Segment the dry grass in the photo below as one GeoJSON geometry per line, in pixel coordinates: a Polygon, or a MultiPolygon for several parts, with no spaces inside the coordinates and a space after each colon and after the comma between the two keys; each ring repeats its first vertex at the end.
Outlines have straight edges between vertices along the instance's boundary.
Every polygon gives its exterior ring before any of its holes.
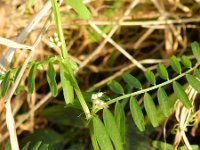
{"type": "MultiPolygon", "coordinates": [[[[92,19],[89,21],[78,19],[73,10],[64,4],[60,8],[63,15],[62,20],[67,45],[70,54],[73,59],[79,66],[77,73],[77,79],[82,90],[91,89],[96,90],[105,85],[108,80],[119,77],[124,71],[139,68],[141,72],[148,68],[154,69],[156,64],[160,62],[165,62],[172,54],[179,55],[183,53],[191,54],[189,46],[192,41],[199,41],[199,25],[200,19],[198,15],[200,10],[200,6],[198,2],[194,2],[191,0],[179,1],[165,0],[167,1],[147,0],[136,0],[132,2],[131,0],[116,1],[102,0],[96,1],[90,0],[86,2],[93,15],[92,19]]],[[[44,71],[37,72],[36,92],[32,95],[27,94],[27,88],[26,79],[28,75],[28,68],[23,75],[22,82],[23,89],[18,96],[12,96],[12,108],[15,118],[16,126],[18,135],[22,135],[26,131],[32,131],[36,128],[42,126],[48,126],[45,119],[37,116],[38,112],[42,110],[45,106],[60,103],[59,98],[53,99],[47,88],[47,81],[44,80],[45,76],[44,71]],[[20,117],[20,110],[23,109],[25,105],[27,113],[20,117]]],[[[34,7],[28,10],[24,1],[14,0],[2,0],[0,7],[0,36],[8,39],[15,40],[31,19],[43,6],[44,2],[40,0],[36,0],[34,7]]],[[[58,55],[59,51],[50,47],[49,42],[49,38],[55,31],[55,25],[52,23],[34,52],[32,59],[41,60],[48,56],[58,55]]],[[[3,104],[0,107],[0,145],[4,145],[9,135],[5,123],[5,110],[3,104]]],[[[17,50],[10,66],[10,68],[22,65],[28,56],[27,50],[17,50]]],[[[41,29],[45,20],[46,19],[42,19],[25,39],[22,43],[32,45],[41,29]]],[[[184,126],[185,121],[183,120],[187,115],[186,110],[181,109],[179,105],[175,105],[178,107],[174,110],[181,127],[184,126]]],[[[174,143],[175,145],[183,140],[190,149],[188,138],[182,133],[182,129],[177,134],[174,143]]],[[[200,119],[198,111],[194,117],[196,118],[196,125],[191,130],[193,136],[196,136],[200,119]]],[[[1,57],[8,48],[0,45],[1,51],[0,55],[1,57]]],[[[59,83],[59,89],[61,88],[59,83]]]]}

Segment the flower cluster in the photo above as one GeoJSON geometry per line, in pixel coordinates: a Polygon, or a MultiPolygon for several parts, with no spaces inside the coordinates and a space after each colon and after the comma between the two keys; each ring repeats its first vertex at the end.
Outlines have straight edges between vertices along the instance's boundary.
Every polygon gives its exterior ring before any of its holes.
{"type": "Polygon", "coordinates": [[[101,109],[105,107],[106,105],[106,103],[100,99],[103,95],[105,93],[101,92],[97,92],[99,93],[93,94],[92,95],[91,99],[93,100],[93,104],[96,108],[101,109]]]}
{"type": "Polygon", "coordinates": [[[55,32],[53,36],[54,37],[50,37],[50,46],[53,48],[57,46],[60,47],[62,45],[61,41],[60,41],[57,33],[55,32]]]}

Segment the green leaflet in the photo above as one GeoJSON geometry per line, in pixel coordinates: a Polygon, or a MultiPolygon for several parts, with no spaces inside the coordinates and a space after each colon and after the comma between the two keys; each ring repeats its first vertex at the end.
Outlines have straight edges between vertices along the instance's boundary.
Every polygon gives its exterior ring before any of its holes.
{"type": "Polygon", "coordinates": [[[191,108],[192,106],[192,105],[189,99],[188,98],[188,97],[181,85],[176,81],[173,81],[173,89],[175,93],[179,99],[183,104],[186,108],[191,108]]]}
{"type": "Polygon", "coordinates": [[[94,128],[92,120],[91,122],[90,120],[89,125],[90,135],[93,147],[94,150],[100,150],[99,147],[97,140],[97,139],[94,133],[94,128]]]}
{"type": "Polygon", "coordinates": [[[28,89],[29,93],[31,93],[32,94],[35,88],[35,76],[37,67],[36,63],[34,63],[31,68],[28,78],[28,89]]]}
{"type": "Polygon", "coordinates": [[[180,74],[181,74],[182,71],[181,66],[179,62],[176,57],[176,56],[173,55],[170,59],[170,65],[171,65],[173,70],[180,74]]]}
{"type": "Polygon", "coordinates": [[[196,91],[200,93],[200,81],[196,79],[196,78],[189,74],[186,74],[186,78],[189,83],[196,91]]]}
{"type": "Polygon", "coordinates": [[[166,117],[170,115],[170,104],[168,100],[168,97],[165,91],[162,87],[160,87],[157,92],[158,101],[160,106],[160,108],[164,115],[166,117]]]}
{"type": "Polygon", "coordinates": [[[123,80],[132,87],[136,88],[137,89],[142,89],[142,86],[139,80],[133,76],[129,73],[128,72],[124,72],[122,75],[123,80]]]}
{"type": "Polygon", "coordinates": [[[78,14],[81,18],[85,19],[89,19],[91,17],[91,13],[90,12],[85,5],[84,5],[82,0],[65,0],[67,4],[69,4],[78,14]]]}
{"type": "Polygon", "coordinates": [[[109,109],[105,108],[103,111],[103,119],[105,126],[106,130],[112,141],[114,145],[116,150],[122,150],[123,148],[123,147],[121,139],[120,133],[118,128],[114,117],[110,111],[109,109]]]}
{"type": "Polygon", "coordinates": [[[115,105],[115,109],[114,113],[115,121],[117,122],[117,126],[120,131],[121,139],[122,143],[125,143],[125,130],[126,132],[125,123],[126,125],[125,118],[125,114],[122,104],[119,102],[118,101],[115,105]]]}
{"type": "Polygon", "coordinates": [[[52,94],[54,97],[57,96],[58,92],[56,80],[56,73],[54,69],[53,65],[50,61],[48,64],[47,73],[46,74],[48,83],[50,87],[50,90],[52,94]]]}
{"type": "Polygon", "coordinates": [[[144,73],[145,76],[148,81],[153,85],[157,84],[156,83],[156,79],[154,74],[151,70],[147,69],[144,73]]]}
{"type": "Polygon", "coordinates": [[[200,72],[197,68],[196,70],[195,68],[194,73],[198,78],[199,80],[200,78],[200,72]]]}
{"type": "Polygon", "coordinates": [[[114,93],[119,94],[124,94],[124,90],[120,83],[114,80],[112,80],[108,82],[108,85],[109,87],[114,93]]]}
{"type": "Polygon", "coordinates": [[[6,93],[8,90],[10,83],[10,73],[11,75],[10,71],[8,71],[5,76],[5,77],[2,82],[2,86],[1,95],[3,98],[6,94],[6,93]]]}
{"type": "Polygon", "coordinates": [[[138,105],[138,101],[133,97],[130,98],[130,102],[129,105],[130,103],[130,108],[132,116],[133,119],[136,125],[140,131],[144,131],[145,129],[144,117],[142,111],[142,110],[139,104],[138,105]]]}
{"type": "Polygon", "coordinates": [[[145,93],[144,98],[144,106],[148,116],[153,126],[153,127],[157,127],[159,125],[157,112],[156,107],[151,96],[147,93],[145,93]]]}
{"type": "Polygon", "coordinates": [[[99,145],[101,149],[102,150],[113,150],[113,147],[111,141],[104,125],[101,120],[97,117],[93,117],[92,119],[94,134],[95,135],[99,145]]]}
{"type": "Polygon", "coordinates": [[[162,64],[158,64],[157,67],[157,71],[160,77],[165,80],[169,80],[168,73],[166,67],[162,64]]]}
{"type": "MultiPolygon", "coordinates": [[[[199,150],[199,146],[197,145],[190,145],[192,149],[193,150],[199,150]]],[[[189,149],[185,146],[181,146],[176,149],[178,150],[187,150],[189,149]]]]}
{"type": "Polygon", "coordinates": [[[192,67],[192,64],[190,60],[187,56],[183,55],[182,54],[181,61],[182,63],[185,67],[190,68],[192,67]]]}
{"type": "Polygon", "coordinates": [[[194,41],[191,45],[192,51],[195,57],[199,62],[200,60],[200,48],[199,43],[195,41],[195,43],[194,41]]]}
{"type": "Polygon", "coordinates": [[[173,145],[169,144],[165,142],[155,140],[155,141],[152,142],[152,146],[157,149],[160,150],[173,150],[173,145]]]}
{"type": "Polygon", "coordinates": [[[61,84],[63,89],[63,93],[66,104],[72,104],[74,101],[74,92],[73,88],[72,83],[69,76],[70,76],[68,71],[67,68],[63,62],[60,62],[60,72],[61,84]]]}

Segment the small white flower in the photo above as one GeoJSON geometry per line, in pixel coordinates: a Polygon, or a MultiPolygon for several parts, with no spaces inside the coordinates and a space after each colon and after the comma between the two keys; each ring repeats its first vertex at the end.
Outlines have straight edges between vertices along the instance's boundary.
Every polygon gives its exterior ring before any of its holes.
{"type": "Polygon", "coordinates": [[[59,41],[57,44],[57,45],[59,48],[62,44],[63,43],[59,41]]]}
{"type": "Polygon", "coordinates": [[[105,102],[101,101],[100,101],[99,105],[101,106],[105,106],[105,102]]]}
{"type": "Polygon", "coordinates": [[[50,36],[50,41],[53,42],[54,42],[53,38],[51,37],[50,36]]]}
{"type": "Polygon", "coordinates": [[[54,36],[57,37],[58,37],[58,36],[57,32],[54,32],[54,36]]]}
{"type": "Polygon", "coordinates": [[[102,102],[98,99],[95,99],[94,102],[95,105],[100,105],[101,103],[102,102]]]}
{"type": "Polygon", "coordinates": [[[59,42],[59,38],[57,37],[54,38],[55,42],[59,42]]]}
{"type": "Polygon", "coordinates": [[[104,93],[102,92],[101,92],[97,93],[98,98],[99,97],[102,97],[104,93]]]}
{"type": "Polygon", "coordinates": [[[50,47],[54,48],[55,46],[56,45],[52,42],[49,43],[50,47]]]}
{"type": "Polygon", "coordinates": [[[92,97],[90,97],[94,100],[98,98],[97,94],[92,94],[92,97]]]}

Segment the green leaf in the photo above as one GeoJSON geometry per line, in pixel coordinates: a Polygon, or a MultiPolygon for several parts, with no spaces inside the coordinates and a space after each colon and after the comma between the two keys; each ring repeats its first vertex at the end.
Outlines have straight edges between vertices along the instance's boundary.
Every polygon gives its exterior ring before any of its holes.
{"type": "Polygon", "coordinates": [[[124,94],[124,90],[120,83],[114,80],[112,80],[108,82],[108,85],[109,87],[114,93],[119,94],[124,94]]]}
{"type": "Polygon", "coordinates": [[[200,60],[200,48],[199,43],[195,41],[195,43],[194,41],[191,45],[192,51],[195,57],[199,62],[200,60]]]}
{"type": "Polygon", "coordinates": [[[160,106],[161,111],[163,112],[164,116],[166,116],[166,117],[170,115],[170,104],[168,100],[168,97],[165,91],[162,87],[160,87],[157,92],[158,101],[160,106]]]}
{"type": "Polygon", "coordinates": [[[36,143],[31,150],[39,150],[40,145],[41,147],[42,141],[40,141],[36,143]]]}
{"type": "Polygon", "coordinates": [[[29,150],[29,147],[31,143],[30,141],[26,143],[25,146],[23,146],[22,150],[29,150]]]}
{"type": "Polygon", "coordinates": [[[200,71],[198,69],[194,69],[194,71],[195,75],[199,78],[197,79],[200,79],[200,71]]]}
{"type": "Polygon", "coordinates": [[[126,132],[125,125],[126,123],[125,118],[125,114],[122,104],[119,102],[118,101],[115,105],[115,109],[114,113],[115,121],[117,122],[117,126],[120,131],[121,139],[122,143],[125,143],[125,130],[126,132]]]}
{"type": "Polygon", "coordinates": [[[142,89],[142,86],[139,80],[133,76],[129,73],[128,72],[124,72],[122,75],[123,80],[129,85],[132,87],[136,88],[137,89],[142,89]]]}
{"type": "Polygon", "coordinates": [[[94,136],[95,135],[99,145],[101,149],[102,150],[113,150],[113,147],[111,141],[104,125],[101,120],[97,117],[93,117],[92,120],[94,132],[94,136]]]}
{"type": "Polygon", "coordinates": [[[156,79],[154,74],[151,70],[147,69],[144,73],[145,76],[148,81],[153,85],[157,84],[156,83],[156,79]]]}
{"type": "MultiPolygon", "coordinates": [[[[193,150],[199,150],[199,146],[197,145],[190,145],[192,149],[193,150]]],[[[176,149],[178,150],[187,150],[189,149],[185,146],[181,146],[176,149]]]]}
{"type": "Polygon", "coordinates": [[[165,142],[155,140],[155,141],[152,142],[152,146],[157,149],[160,150],[173,150],[173,145],[169,144],[165,142]]]}
{"type": "Polygon", "coordinates": [[[181,61],[182,63],[185,67],[190,68],[192,67],[192,64],[190,60],[187,56],[183,55],[182,54],[181,61]]]}
{"type": "Polygon", "coordinates": [[[105,126],[106,129],[108,134],[110,137],[114,145],[116,150],[122,150],[123,148],[120,134],[120,130],[118,128],[115,120],[113,115],[112,114],[109,109],[105,108],[103,111],[103,119],[105,126]]]}
{"type": "Polygon", "coordinates": [[[89,19],[91,17],[91,13],[90,12],[85,5],[84,5],[82,0],[65,0],[78,14],[81,18],[85,19],[89,19]]]}
{"type": "Polygon", "coordinates": [[[157,71],[160,77],[165,80],[169,80],[168,73],[166,67],[162,64],[158,64],[157,67],[157,71]]]}
{"type": "Polygon", "coordinates": [[[10,76],[11,72],[9,71],[8,71],[5,76],[2,82],[2,86],[1,95],[3,98],[6,94],[6,93],[8,90],[10,83],[10,76]]]}
{"type": "Polygon", "coordinates": [[[132,116],[133,119],[136,125],[140,131],[144,131],[145,129],[144,117],[142,111],[142,110],[139,104],[138,105],[138,101],[133,97],[131,97],[130,100],[130,108],[132,116]]]}
{"type": "Polygon", "coordinates": [[[144,98],[144,106],[148,116],[153,126],[153,127],[157,127],[159,125],[157,112],[156,107],[151,96],[147,93],[145,93],[144,98]]]}
{"type": "Polygon", "coordinates": [[[35,77],[36,73],[37,65],[34,63],[31,68],[28,78],[28,89],[29,93],[31,93],[32,94],[35,88],[35,77]]]}
{"type": "Polygon", "coordinates": [[[176,81],[173,81],[173,89],[175,93],[179,99],[183,104],[186,108],[191,108],[192,106],[192,105],[189,99],[188,98],[188,97],[181,85],[176,81]]]}
{"type": "Polygon", "coordinates": [[[173,70],[180,74],[181,74],[181,66],[177,58],[175,58],[177,57],[173,55],[170,59],[170,65],[171,65],[173,70]]]}
{"type": "Polygon", "coordinates": [[[66,104],[70,104],[74,103],[74,93],[73,86],[70,79],[69,80],[69,75],[68,70],[65,69],[67,69],[64,63],[62,62],[60,62],[60,72],[61,84],[63,89],[63,93],[66,104]]]}
{"type": "Polygon", "coordinates": [[[51,92],[54,97],[57,96],[58,92],[56,80],[56,73],[54,69],[53,65],[50,61],[48,64],[47,72],[46,77],[47,75],[47,80],[50,87],[51,92]]]}
{"type": "Polygon", "coordinates": [[[97,139],[94,133],[94,128],[93,123],[91,120],[89,123],[90,136],[92,143],[93,149],[96,150],[100,150],[97,140],[97,139]]]}
{"type": "Polygon", "coordinates": [[[186,78],[189,83],[196,91],[200,93],[200,81],[196,79],[196,78],[189,74],[186,74],[186,78]]]}

